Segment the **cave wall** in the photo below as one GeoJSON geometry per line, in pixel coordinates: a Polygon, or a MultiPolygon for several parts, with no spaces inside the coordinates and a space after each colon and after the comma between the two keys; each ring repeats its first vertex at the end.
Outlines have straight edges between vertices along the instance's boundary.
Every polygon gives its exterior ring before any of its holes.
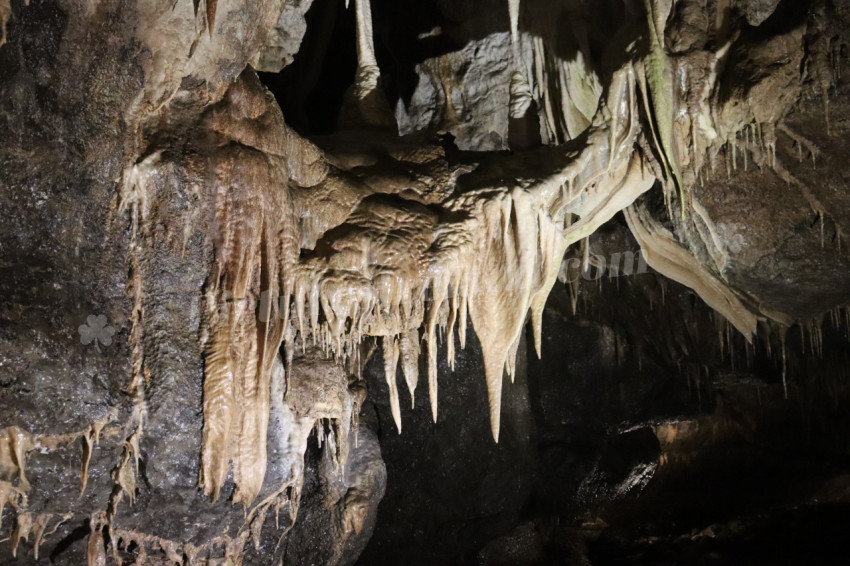
{"type": "MultiPolygon", "coordinates": [[[[373,3],[375,65],[364,63],[363,1],[348,9],[328,2],[48,2],[0,1],[5,40],[0,47],[0,209],[0,296],[0,511],[4,536],[0,556],[6,563],[127,561],[353,564],[375,534],[362,560],[491,562],[515,539],[582,556],[582,537],[546,522],[555,514],[569,519],[640,493],[664,460],[663,426],[704,418],[710,430],[719,398],[714,382],[756,378],[769,389],[769,404],[781,405],[790,390],[800,400],[777,414],[805,413],[804,423],[825,434],[825,454],[841,453],[841,369],[848,291],[846,166],[842,141],[847,133],[846,6],[844,2],[602,2],[522,2],[514,27],[506,2],[373,3]],[[571,284],[574,267],[641,245],[652,270],[673,279],[571,284]],[[422,374],[415,405],[408,411],[405,394],[422,374]]],[[[736,424],[753,411],[751,395],[728,396],[736,424]]]]}
{"type": "MultiPolygon", "coordinates": [[[[252,562],[280,554],[280,532],[248,530],[245,510],[231,503],[232,478],[227,496],[214,504],[198,487],[203,423],[203,356],[204,287],[212,269],[216,234],[214,169],[249,172],[263,153],[230,149],[216,156],[207,141],[204,109],[221,99],[262,47],[267,66],[286,64],[286,58],[270,46],[297,49],[297,37],[278,38],[281,24],[297,36],[286,19],[298,19],[297,4],[282,12],[283,2],[227,3],[200,9],[189,2],[157,7],[144,3],[111,3],[91,7],[86,3],[13,2],[6,44],[0,49],[4,129],[3,168],[3,324],[3,524],[15,542],[3,545],[4,563],[80,563],[100,560],[108,540],[111,554],[142,563],[147,555],[200,561],[238,559],[249,536],[255,539],[252,562]],[[144,195],[136,193],[137,161],[158,166],[144,195]]],[[[339,562],[366,538],[383,487],[381,453],[365,428],[348,464],[321,470],[339,486],[321,496],[337,505],[336,512],[305,519],[301,528],[331,531],[322,542],[339,562]],[[359,510],[344,527],[346,505],[359,510]]],[[[293,432],[292,415],[277,413],[270,421],[268,483],[291,481],[297,459],[288,451],[293,432]]],[[[278,507],[279,525],[285,528],[296,510],[278,507]]],[[[315,540],[301,539],[306,548],[314,548],[315,540]]],[[[332,377],[347,387],[344,373],[332,377]]]]}

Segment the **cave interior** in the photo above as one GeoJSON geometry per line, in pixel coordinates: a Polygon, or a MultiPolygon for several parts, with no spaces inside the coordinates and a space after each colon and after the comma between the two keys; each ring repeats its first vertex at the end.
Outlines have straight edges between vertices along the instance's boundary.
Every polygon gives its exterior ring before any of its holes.
{"type": "Polygon", "coordinates": [[[846,564],[850,546],[850,126],[850,0],[0,0],[0,563],[69,565],[526,566],[846,564]]]}

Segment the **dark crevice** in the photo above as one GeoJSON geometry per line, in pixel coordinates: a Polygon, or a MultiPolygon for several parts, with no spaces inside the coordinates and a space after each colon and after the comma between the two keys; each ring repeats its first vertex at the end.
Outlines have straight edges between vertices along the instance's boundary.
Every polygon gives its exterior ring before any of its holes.
{"type": "Polygon", "coordinates": [[[63,538],[57,542],[50,554],[50,558],[51,562],[55,562],[58,557],[76,543],[80,542],[87,538],[91,533],[91,529],[88,520],[83,520],[77,527],[73,529],[63,538]]]}
{"type": "Polygon", "coordinates": [[[299,51],[291,63],[279,73],[259,73],[261,81],[272,91],[281,107],[287,123],[302,135],[327,134],[335,130],[346,90],[353,84],[357,65],[356,47],[356,27],[353,1],[347,10],[343,0],[315,0],[306,14],[307,29],[299,51]]]}

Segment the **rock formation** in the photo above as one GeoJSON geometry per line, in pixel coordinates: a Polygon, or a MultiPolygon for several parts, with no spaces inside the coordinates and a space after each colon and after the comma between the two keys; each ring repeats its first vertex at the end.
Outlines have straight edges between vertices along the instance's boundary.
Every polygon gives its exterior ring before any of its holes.
{"type": "Polygon", "coordinates": [[[610,0],[441,1],[315,0],[116,2],[0,0],[0,209],[0,295],[0,537],[0,557],[8,563],[111,564],[354,564],[377,529],[365,563],[500,563],[517,546],[542,565],[547,554],[580,564],[595,526],[565,527],[542,518],[605,509],[616,517],[623,497],[646,489],[670,458],[688,462],[689,443],[709,429],[750,430],[717,407],[716,383],[745,384],[756,367],[769,366],[773,410],[819,375],[831,406],[842,399],[847,385],[825,378],[849,364],[836,336],[850,328],[850,193],[843,141],[850,127],[846,62],[850,9],[842,0],[610,0]],[[599,402],[599,414],[574,407],[557,379],[566,352],[586,359],[575,394],[590,401],[616,386],[620,400],[599,402]],[[468,492],[447,502],[429,498],[428,472],[416,453],[468,492]],[[445,529],[406,532],[412,507],[427,516],[431,504],[445,529]],[[552,449],[544,439],[570,446],[584,430],[592,458],[552,449]],[[646,277],[621,283],[634,269],[622,252],[639,249],[646,277]],[[467,498],[477,479],[457,468],[483,471],[479,496],[467,498]],[[378,510],[385,492],[403,507],[378,510]]]}

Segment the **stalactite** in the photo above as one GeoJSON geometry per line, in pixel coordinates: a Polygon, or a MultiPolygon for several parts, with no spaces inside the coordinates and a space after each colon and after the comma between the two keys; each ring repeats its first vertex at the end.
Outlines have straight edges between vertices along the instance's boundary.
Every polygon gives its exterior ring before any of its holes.
{"type": "Polygon", "coordinates": [[[674,189],[678,190],[683,214],[685,209],[684,188],[677,154],[675,147],[673,122],[675,109],[671,89],[675,86],[673,64],[664,44],[666,22],[673,4],[672,0],[644,0],[648,21],[650,50],[643,63],[645,80],[641,83],[644,87],[642,95],[645,101],[652,100],[652,108],[648,117],[654,126],[656,136],[656,144],[666,175],[667,191],[672,193],[674,189]]]}
{"type": "MultiPolygon", "coordinates": [[[[442,206],[461,215],[474,210],[474,215],[461,222],[438,222],[433,214],[410,204],[400,209],[377,201],[363,202],[347,220],[353,231],[331,245],[339,252],[320,262],[315,257],[297,267],[287,288],[293,289],[296,319],[303,345],[307,336],[327,332],[329,352],[351,367],[350,348],[343,345],[359,342],[363,333],[396,337],[420,326],[424,327],[432,417],[437,417],[436,355],[439,335],[446,334],[452,359],[455,324],[463,346],[467,311],[483,344],[494,438],[498,436],[502,374],[514,364],[510,354],[530,309],[538,347],[543,305],[559,271],[561,257],[568,246],[586,237],[651,186],[652,179],[640,156],[632,153],[637,117],[633,69],[629,66],[615,78],[611,104],[618,104],[609,123],[601,118],[589,143],[605,149],[607,159],[602,163],[591,160],[566,161],[564,169],[532,190],[520,188],[466,193],[442,206]],[[378,260],[375,266],[365,266],[363,242],[372,242],[369,254],[378,260]],[[381,235],[403,228],[403,238],[382,242],[381,235]],[[583,188],[571,196],[562,188],[578,182],[583,188]],[[565,215],[577,214],[581,219],[564,228],[565,215]],[[421,273],[425,269],[425,283],[418,283],[407,273],[421,273]],[[621,160],[623,152],[632,156],[621,160]]],[[[415,388],[413,359],[407,359],[404,369],[409,389],[415,388]]],[[[403,338],[401,348],[410,352],[413,340],[403,338]]],[[[386,354],[393,355],[391,343],[385,339],[386,354]]]]}
{"type": "Polygon", "coordinates": [[[18,479],[18,487],[25,492],[29,489],[29,483],[26,477],[26,454],[36,446],[35,438],[28,432],[18,427],[14,426],[0,430],[0,470],[6,478],[18,479]]]}
{"type": "MultiPolygon", "coordinates": [[[[679,124],[674,90],[675,69],[665,44],[665,28],[672,1],[646,0],[651,53],[616,70],[601,102],[602,89],[581,48],[573,61],[563,62],[537,38],[531,38],[533,59],[527,81],[523,66],[511,75],[511,117],[520,117],[537,99],[550,142],[578,138],[570,148],[544,148],[525,163],[526,156],[507,156],[498,182],[459,192],[419,191],[360,175],[289,131],[278,112],[240,108],[251,95],[245,78],[237,82],[219,108],[210,109],[205,123],[221,143],[207,158],[214,175],[215,220],[220,229],[215,242],[215,264],[206,286],[203,346],[205,358],[203,454],[200,484],[206,494],[216,500],[232,466],[235,489],[232,502],[251,506],[263,486],[266,466],[266,431],[270,414],[290,428],[284,451],[294,464],[287,482],[248,513],[261,529],[267,511],[288,498],[295,518],[302,471],[298,464],[312,430],[333,464],[345,468],[349,427],[356,427],[357,404],[350,393],[342,394],[347,406],[306,410],[299,402],[292,374],[283,388],[283,367],[276,356],[281,346],[332,358],[355,376],[362,370],[361,342],[381,338],[392,416],[400,433],[402,413],[395,370],[400,363],[413,406],[421,355],[427,365],[429,395],[433,419],[438,419],[437,344],[446,340],[449,364],[454,367],[456,333],[463,348],[469,319],[482,343],[492,436],[498,441],[504,372],[513,378],[520,335],[530,312],[535,348],[540,356],[543,308],[569,246],[585,240],[585,268],[590,252],[589,235],[623,209],[651,266],[692,288],[750,340],[756,331],[756,316],[720,277],[707,270],[633,202],[662,176],[668,213],[677,189],[682,213],[691,213],[719,273],[727,260],[714,225],[691,196],[683,172],[700,179],[704,151],[713,163],[722,141],[710,145],[705,139],[729,140],[725,152],[737,169],[737,134],[720,128],[710,113],[691,109],[679,124]],[[247,117],[241,126],[228,119],[238,112],[247,117]],[[271,398],[270,387],[286,401],[271,398]],[[257,321],[256,306],[266,309],[257,321]]],[[[130,211],[135,247],[150,216],[145,185],[163,158],[153,154],[129,170],[122,185],[122,210],[130,211]]],[[[369,0],[356,0],[358,71],[354,92],[361,101],[379,88],[369,0]]],[[[140,391],[145,377],[141,330],[144,321],[141,270],[134,264],[136,299],[133,316],[134,388],[140,391]]],[[[128,443],[114,475],[120,493],[133,497],[138,450],[128,443]]],[[[509,0],[513,53],[518,53],[519,0],[509,0]]],[[[744,131],[744,160],[748,168],[754,129],[744,131]]],[[[720,340],[734,360],[733,341],[729,333],[720,340]]],[[[571,302],[575,311],[579,294],[571,279],[571,302]]],[[[89,458],[92,439],[84,437],[89,458]]]]}
{"type": "MultiPolygon", "coordinates": [[[[690,286],[749,339],[755,333],[757,316],[720,276],[729,259],[707,212],[691,197],[688,174],[701,181],[701,153],[709,152],[712,166],[724,140],[727,169],[737,169],[737,138],[742,135],[743,168],[768,163],[777,171],[775,122],[743,109],[744,130],[733,128],[675,98],[674,83],[699,80],[677,73],[665,31],[675,0],[645,0],[650,56],[639,57],[640,40],[628,47],[628,64],[614,74],[601,103],[602,88],[583,45],[566,62],[539,37],[525,37],[534,56],[511,74],[511,117],[520,117],[537,100],[550,143],[573,140],[568,148],[550,147],[527,156],[499,156],[498,176],[486,170],[461,190],[429,193],[366,178],[360,166],[347,168],[288,130],[279,113],[243,107],[245,78],[236,83],[220,106],[208,109],[200,126],[204,148],[180,146],[212,173],[197,184],[214,187],[215,263],[205,287],[202,349],[204,354],[204,423],[200,486],[216,500],[230,471],[236,487],[231,500],[244,506],[252,521],[249,534],[243,532],[219,545],[229,561],[238,562],[247,536],[257,539],[268,511],[288,499],[295,510],[303,471],[298,464],[311,430],[334,465],[345,468],[349,426],[356,428],[361,393],[348,390],[347,374],[359,375],[364,361],[362,341],[381,338],[393,418],[400,433],[402,412],[396,374],[399,361],[413,406],[421,356],[427,364],[429,397],[434,420],[438,409],[437,346],[445,340],[450,367],[455,364],[455,335],[463,348],[469,319],[482,342],[493,436],[498,440],[504,372],[514,379],[517,347],[529,312],[537,355],[541,354],[544,305],[570,245],[584,241],[582,268],[590,269],[590,234],[622,209],[653,267],[690,286]],[[715,267],[706,269],[633,202],[653,184],[656,174],[664,179],[664,200],[670,214],[677,189],[680,207],[695,223],[715,267]],[[271,416],[289,431],[282,448],[292,463],[291,472],[273,496],[248,511],[262,489],[266,466],[266,433],[271,416]],[[338,394],[332,401],[299,401],[302,375],[291,359],[298,342],[303,352],[333,358],[348,369],[311,382],[323,398],[338,394]],[[290,383],[277,353],[286,341],[288,371],[297,372],[290,383]]],[[[154,150],[126,170],[120,186],[120,212],[129,212],[132,374],[128,392],[133,396],[134,413],[119,437],[120,459],[111,463],[116,492],[110,511],[125,497],[133,504],[145,418],[145,389],[150,378],[144,348],[146,319],[144,245],[153,245],[149,231],[157,226],[150,182],[169,158],[154,150]]],[[[28,452],[70,442],[11,428],[0,430],[0,468],[8,481],[0,482],[0,520],[6,504],[24,508],[28,452]]],[[[370,0],[356,0],[358,72],[355,94],[361,99],[380,90],[370,0]]],[[[215,30],[217,0],[194,1],[197,30],[217,38],[231,32],[223,19],[215,30]]],[[[82,444],[81,493],[87,490],[88,474],[103,425],[94,424],[72,438],[82,444]]],[[[18,510],[14,547],[32,532],[36,548],[50,517],[18,510]]],[[[115,529],[114,538],[140,542],[140,554],[157,548],[175,562],[179,545],[115,529]]],[[[103,532],[112,517],[92,517],[88,553],[89,563],[104,563],[103,532]]],[[[826,42],[829,82],[818,76],[829,134],[829,87],[836,81],[840,52],[826,42]]],[[[520,1],[509,0],[511,44],[518,61],[520,1]]],[[[821,322],[804,327],[812,353],[823,355],[821,322]]],[[[718,329],[720,346],[735,364],[737,345],[729,327],[718,329]]],[[[1,47],[12,11],[9,0],[0,0],[1,47]]],[[[821,222],[822,241],[826,211],[811,192],[803,192],[821,222]]],[[[717,6],[716,41],[727,36],[727,18],[717,6]]],[[[573,312],[578,304],[578,280],[567,273],[573,312]]],[[[443,85],[451,114],[451,85],[443,85]]],[[[191,563],[196,551],[183,546],[191,563]]]]}
{"type": "Polygon", "coordinates": [[[125,442],[119,462],[112,475],[117,489],[113,491],[109,504],[109,516],[115,515],[119,503],[126,493],[131,506],[135,503],[136,489],[136,471],[138,470],[140,454],[139,441],[142,431],[141,425],[138,425],[125,442]]]}
{"type": "Polygon", "coordinates": [[[787,400],[788,398],[787,379],[787,367],[786,344],[786,333],[783,329],[780,333],[781,355],[782,381],[784,398],[787,400]]]}
{"type": "MultiPolygon", "coordinates": [[[[354,85],[349,91],[353,97],[349,99],[341,117],[341,121],[350,125],[358,124],[389,129],[396,127],[395,121],[386,99],[380,87],[380,80],[381,74],[375,54],[371,5],[370,0],[355,0],[357,53],[358,65],[354,85]]],[[[450,105],[449,98],[446,105],[450,105]]]]}
{"type": "Polygon", "coordinates": [[[531,42],[532,55],[530,81],[534,98],[538,103],[540,111],[541,131],[544,143],[557,144],[576,138],[592,124],[603,90],[599,79],[589,63],[590,56],[585,45],[581,46],[575,57],[567,61],[562,59],[538,37],[532,37],[531,42]]]}
{"type": "MultiPolygon", "coordinates": [[[[410,395],[411,403],[411,408],[415,407],[415,390],[417,385],[419,373],[419,368],[418,361],[420,353],[419,340],[419,331],[415,329],[401,334],[399,344],[403,372],[406,384],[410,395]]],[[[464,341],[462,337],[461,341],[462,345],[464,341]]],[[[453,343],[449,346],[453,349],[453,343]]],[[[465,318],[466,314],[464,311],[463,315],[465,318]]]]}
{"type": "Polygon", "coordinates": [[[26,501],[26,491],[14,486],[8,482],[4,481],[0,481],[0,527],[2,526],[3,512],[7,504],[11,506],[14,509],[19,509],[20,503],[26,501]]]}
{"type": "Polygon", "coordinates": [[[533,96],[529,85],[521,71],[516,71],[511,75],[510,88],[510,97],[509,114],[511,118],[518,119],[523,118],[533,102],[533,96]]]}
{"type": "Polygon", "coordinates": [[[519,36],[518,33],[518,26],[520,10],[520,0],[508,0],[508,6],[511,35],[511,40],[514,45],[518,43],[519,36]]]}
{"type": "Polygon", "coordinates": [[[12,16],[11,0],[0,0],[0,48],[7,42],[7,25],[12,16]]]}
{"type": "MultiPolygon", "coordinates": [[[[103,530],[106,525],[106,520],[103,514],[95,514],[90,518],[89,523],[90,531],[87,543],[87,560],[88,566],[107,566],[107,559],[103,534],[103,530]]],[[[139,563],[144,564],[140,551],[139,559],[139,563]]]]}
{"type": "Polygon", "coordinates": [[[357,45],[358,63],[360,68],[374,67],[378,66],[374,51],[372,25],[371,5],[370,0],[355,0],[355,5],[357,28],[357,45]]]}
{"type": "MultiPolygon", "coordinates": [[[[83,465],[81,471],[81,489],[85,489],[88,472],[88,460],[91,455],[91,446],[98,443],[105,426],[115,418],[115,413],[109,415],[95,422],[84,430],[60,435],[33,434],[18,427],[8,427],[0,430],[0,474],[10,481],[0,481],[0,527],[2,522],[4,508],[8,505],[17,510],[18,521],[12,536],[14,554],[20,541],[27,540],[32,532],[35,557],[42,540],[53,532],[63,523],[69,519],[71,515],[61,516],[51,532],[44,533],[47,522],[55,515],[42,513],[35,517],[26,511],[27,494],[31,488],[26,476],[27,454],[35,449],[46,453],[58,450],[61,446],[70,446],[82,438],[84,444],[83,465]]],[[[118,429],[111,429],[108,434],[111,438],[118,429]]]]}
{"type": "Polygon", "coordinates": [[[216,13],[217,9],[217,0],[204,0],[206,7],[206,16],[208,32],[210,38],[212,38],[215,24],[216,13]]]}
{"type": "Polygon", "coordinates": [[[709,272],[677,243],[669,232],[649,216],[646,210],[639,207],[629,207],[625,212],[629,226],[639,243],[648,264],[660,273],[693,289],[708,305],[721,314],[750,342],[756,331],[757,318],[729,288],[726,284],[709,272]]]}
{"type": "Polygon", "coordinates": [[[171,566],[184,564],[184,553],[187,558],[186,562],[187,566],[200,565],[199,554],[205,551],[211,555],[215,549],[220,548],[225,549],[230,539],[222,536],[213,538],[199,547],[190,543],[182,545],[174,541],[136,531],[123,528],[112,524],[109,531],[110,541],[109,545],[112,551],[112,559],[120,566],[123,561],[118,546],[123,543],[124,548],[134,545],[137,553],[134,559],[133,564],[167,564],[171,566]],[[150,563],[148,559],[148,551],[157,556],[150,563]]]}
{"type": "Polygon", "coordinates": [[[100,436],[102,429],[107,423],[109,419],[103,419],[92,424],[86,432],[82,434],[83,448],[83,457],[81,473],[81,482],[80,493],[82,496],[85,492],[88,480],[88,471],[92,453],[93,447],[99,444],[100,436]]]}
{"type": "MultiPolygon", "coordinates": [[[[33,555],[35,560],[37,561],[39,557],[39,548],[45,537],[45,531],[49,522],[53,517],[53,515],[48,513],[43,513],[38,515],[33,524],[32,530],[33,536],[33,555]]],[[[58,525],[65,521],[60,520],[60,523],[53,529],[58,528],[58,525]]]]}
{"type": "Polygon", "coordinates": [[[209,118],[211,128],[248,146],[227,148],[211,158],[216,175],[214,187],[216,221],[222,230],[216,248],[216,263],[205,293],[206,310],[203,340],[205,352],[204,413],[205,417],[200,484],[210,497],[217,498],[232,461],[237,488],[232,501],[248,505],[254,500],[262,485],[266,466],[266,436],[269,413],[269,374],[286,329],[281,319],[288,314],[288,306],[279,302],[283,266],[295,260],[298,238],[290,194],[274,171],[283,171],[307,185],[320,183],[327,170],[314,166],[316,149],[295,138],[286,128],[278,109],[271,110],[256,77],[236,83],[220,109],[212,108],[209,118]],[[255,128],[274,123],[277,138],[263,139],[249,125],[235,122],[230,115],[257,116],[255,128]],[[281,158],[289,151],[288,159],[305,158],[307,165],[290,165],[281,158]],[[270,150],[272,156],[250,149],[257,146],[270,150]],[[255,313],[260,305],[264,312],[255,313]]]}
{"type": "Polygon", "coordinates": [[[19,512],[17,518],[17,524],[11,538],[12,544],[12,556],[16,557],[18,547],[21,540],[28,540],[33,524],[32,514],[24,512],[23,513],[19,512]]]}
{"type": "Polygon", "coordinates": [[[391,406],[391,411],[398,431],[400,434],[402,429],[401,420],[401,413],[397,383],[396,378],[396,368],[398,364],[399,352],[399,341],[395,338],[392,337],[383,339],[384,367],[385,376],[389,391],[391,406]]]}

